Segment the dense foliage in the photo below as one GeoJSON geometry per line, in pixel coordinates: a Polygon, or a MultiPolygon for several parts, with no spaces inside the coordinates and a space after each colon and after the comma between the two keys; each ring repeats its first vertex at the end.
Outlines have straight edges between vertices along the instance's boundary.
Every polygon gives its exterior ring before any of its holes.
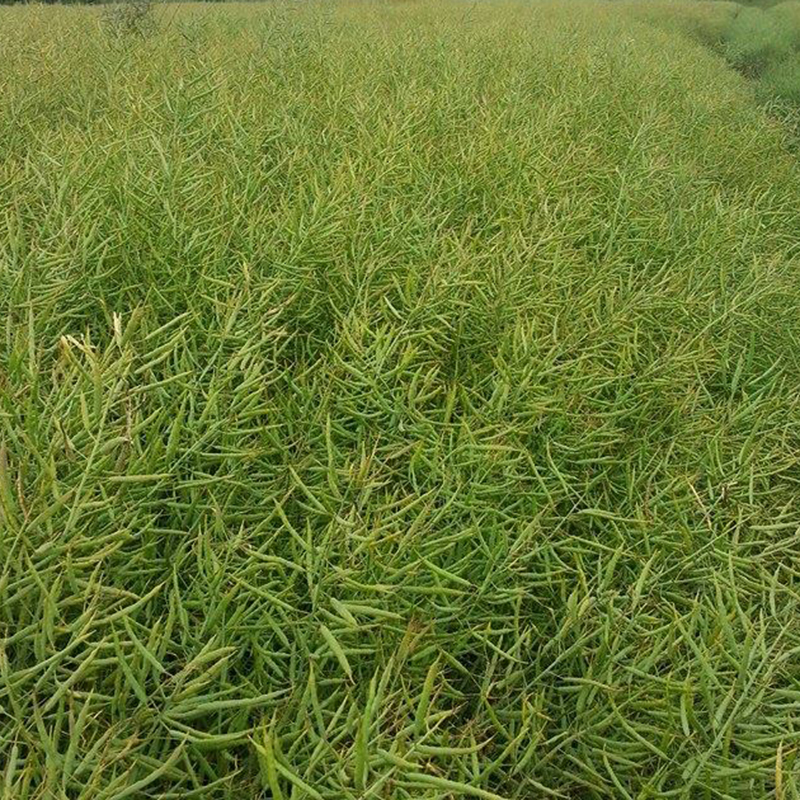
{"type": "Polygon", "coordinates": [[[686,32],[699,20],[725,31],[730,16],[724,5],[476,5],[425,3],[187,7],[160,12],[158,31],[147,37],[112,37],[95,9],[8,8],[0,11],[0,767],[7,798],[280,798],[797,797],[800,679],[797,576],[800,386],[798,255],[800,172],[783,127],[761,111],[746,80],[686,32]]]}

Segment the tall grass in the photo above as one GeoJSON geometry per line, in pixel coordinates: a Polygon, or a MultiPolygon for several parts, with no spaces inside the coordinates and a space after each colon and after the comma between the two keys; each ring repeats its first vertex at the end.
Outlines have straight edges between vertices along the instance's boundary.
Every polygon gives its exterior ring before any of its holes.
{"type": "Polygon", "coordinates": [[[0,768],[4,798],[496,798],[797,797],[800,690],[797,565],[800,385],[798,295],[799,170],[780,128],[759,112],[741,78],[689,38],[645,24],[628,6],[422,3],[184,7],[149,39],[109,37],[96,10],[30,7],[0,10],[0,768]]]}

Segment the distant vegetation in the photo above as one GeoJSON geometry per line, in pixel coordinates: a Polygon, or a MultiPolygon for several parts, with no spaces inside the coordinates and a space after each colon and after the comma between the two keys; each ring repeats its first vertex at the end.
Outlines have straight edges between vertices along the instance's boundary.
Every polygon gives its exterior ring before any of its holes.
{"type": "Polygon", "coordinates": [[[725,32],[724,53],[731,63],[744,74],[757,80],[760,93],[764,99],[773,98],[800,106],[800,2],[785,2],[768,9],[744,8],[734,18],[725,32]]]}
{"type": "Polygon", "coordinates": [[[765,103],[778,102],[789,112],[800,112],[800,2],[790,0],[789,2],[752,4],[717,2],[677,3],[643,2],[630,6],[638,15],[671,30],[682,30],[723,56],[734,68],[754,83],[758,98],[765,103]]]}
{"type": "Polygon", "coordinates": [[[146,31],[117,25],[98,8],[19,6],[0,9],[0,792],[3,800],[313,800],[794,799],[800,797],[800,584],[798,569],[800,457],[800,168],[790,128],[755,95],[790,97],[797,66],[794,4],[760,12],[722,3],[466,3],[284,3],[169,6],[146,31]]]}

